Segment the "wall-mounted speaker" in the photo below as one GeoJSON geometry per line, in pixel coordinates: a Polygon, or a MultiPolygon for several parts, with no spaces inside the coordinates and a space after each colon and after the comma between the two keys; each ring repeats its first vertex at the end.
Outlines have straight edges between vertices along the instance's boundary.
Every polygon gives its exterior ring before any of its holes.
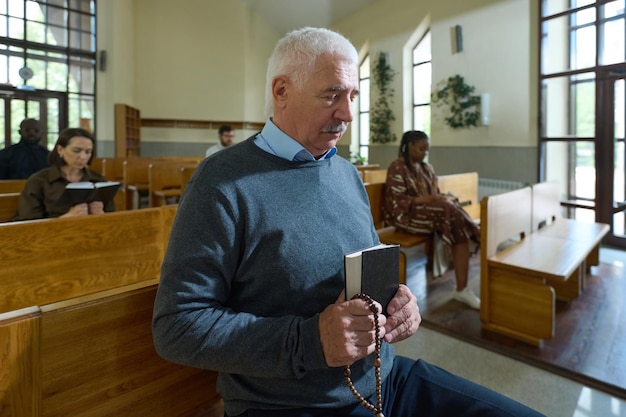
{"type": "Polygon", "coordinates": [[[105,72],[106,71],[107,59],[107,54],[106,50],[101,50],[99,54],[98,61],[98,67],[101,72],[105,72]]]}
{"type": "Polygon", "coordinates": [[[463,46],[462,29],[460,25],[456,25],[451,28],[451,48],[453,54],[458,53],[463,51],[463,46]]]}

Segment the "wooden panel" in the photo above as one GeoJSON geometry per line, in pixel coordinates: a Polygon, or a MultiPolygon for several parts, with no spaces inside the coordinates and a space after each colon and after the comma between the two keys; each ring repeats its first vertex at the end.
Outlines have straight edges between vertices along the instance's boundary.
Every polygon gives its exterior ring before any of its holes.
{"type": "Polygon", "coordinates": [[[562,217],[561,212],[559,189],[559,184],[555,181],[549,181],[532,185],[532,228],[533,232],[539,229],[542,224],[546,223],[550,223],[556,219],[562,217]]]}
{"type": "Polygon", "coordinates": [[[41,325],[42,360],[42,392],[43,416],[99,417],[129,415],[144,415],[168,417],[204,415],[220,399],[215,392],[216,373],[177,365],[166,361],[159,357],[153,347],[151,328],[152,309],[156,291],[156,283],[148,286],[95,299],[79,300],[73,305],[62,303],[45,307],[41,325]]]}
{"type": "Polygon", "coordinates": [[[39,394],[40,372],[39,352],[40,348],[39,344],[40,320],[41,313],[38,308],[34,307],[8,313],[0,314],[0,417],[31,417],[41,415],[41,398],[39,394]]]}
{"type": "Polygon", "coordinates": [[[141,118],[141,127],[172,128],[199,129],[213,129],[217,130],[221,125],[226,124],[230,125],[236,130],[248,130],[261,131],[265,124],[264,122],[231,121],[192,120],[174,119],[155,119],[141,118]]]}
{"type": "Polygon", "coordinates": [[[482,200],[489,206],[481,208],[481,224],[483,229],[489,232],[486,238],[481,239],[481,251],[488,257],[495,255],[497,251],[498,245],[510,239],[517,237],[521,234],[529,235],[531,231],[531,222],[532,192],[530,187],[525,187],[514,191],[491,196],[482,200]],[[483,211],[489,215],[487,217],[483,216],[483,211]]]}
{"type": "Polygon", "coordinates": [[[163,241],[162,212],[158,208],[145,210],[109,213],[104,215],[79,218],[64,218],[0,224],[0,244],[2,260],[2,272],[0,279],[0,313],[35,305],[42,305],[139,281],[158,277],[163,253],[163,241]]]}
{"type": "Polygon", "coordinates": [[[370,205],[370,208],[374,224],[377,230],[384,227],[383,208],[384,189],[385,185],[384,183],[364,183],[365,187],[368,197],[370,205]]]}
{"type": "Polygon", "coordinates": [[[468,172],[464,173],[444,175],[438,177],[438,184],[440,192],[444,194],[451,194],[457,197],[459,202],[474,221],[480,221],[480,203],[478,200],[478,172],[468,172]]]}
{"type": "Polygon", "coordinates": [[[136,158],[129,158],[123,161],[123,177],[122,182],[126,197],[126,209],[128,210],[140,208],[140,194],[148,190],[149,175],[148,168],[150,164],[154,162],[154,158],[146,158],[138,157],[136,158]]]}
{"type": "Polygon", "coordinates": [[[362,180],[366,183],[385,183],[387,175],[387,170],[378,169],[376,170],[369,170],[359,171],[362,175],[362,180]]]}
{"type": "Polygon", "coordinates": [[[184,166],[181,169],[181,195],[194,173],[197,167],[198,166],[194,167],[184,166]]]}
{"type": "Polygon", "coordinates": [[[181,172],[181,168],[185,167],[193,168],[197,168],[197,162],[175,161],[160,161],[151,163],[148,168],[148,177],[149,175],[148,190],[150,203],[150,207],[156,207],[165,205],[174,200],[173,204],[177,203],[182,191],[182,184],[183,180],[181,172]]]}
{"type": "Polygon", "coordinates": [[[7,222],[12,220],[15,216],[17,212],[19,203],[20,193],[7,193],[5,194],[0,194],[0,222],[7,222]]]}
{"type": "Polygon", "coordinates": [[[502,268],[532,276],[537,276],[559,282],[564,281],[573,274],[579,266],[583,264],[590,248],[586,243],[576,241],[545,236],[534,234],[530,234],[521,242],[487,259],[490,264],[496,263],[502,268]]]}
{"type": "Polygon", "coordinates": [[[0,194],[11,193],[21,193],[27,180],[25,179],[20,179],[18,180],[0,180],[0,194]]]}
{"type": "Polygon", "coordinates": [[[93,157],[91,162],[89,165],[89,169],[96,172],[101,174],[104,175],[103,162],[104,158],[97,157],[93,157]]]}
{"type": "MultiPolygon", "coordinates": [[[[496,266],[489,265],[489,291],[491,295],[489,299],[489,323],[499,327],[501,332],[505,330],[511,336],[537,344],[541,339],[553,337],[554,332],[555,298],[554,290],[540,279],[533,279],[515,272],[500,269],[496,266]]],[[[481,301],[481,307],[485,301],[484,297],[481,301]]]]}
{"type": "Polygon", "coordinates": [[[379,164],[370,164],[366,165],[355,165],[356,169],[360,171],[372,170],[376,170],[381,169],[379,164]]]}

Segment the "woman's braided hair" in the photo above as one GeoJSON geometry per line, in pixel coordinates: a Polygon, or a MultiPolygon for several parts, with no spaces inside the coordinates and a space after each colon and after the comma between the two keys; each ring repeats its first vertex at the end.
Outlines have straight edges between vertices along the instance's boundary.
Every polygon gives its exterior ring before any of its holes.
{"type": "Polygon", "coordinates": [[[408,144],[424,140],[428,141],[429,139],[427,134],[422,131],[414,130],[410,130],[412,131],[407,131],[402,135],[398,157],[402,157],[407,167],[413,171],[416,169],[410,161],[408,144]]]}

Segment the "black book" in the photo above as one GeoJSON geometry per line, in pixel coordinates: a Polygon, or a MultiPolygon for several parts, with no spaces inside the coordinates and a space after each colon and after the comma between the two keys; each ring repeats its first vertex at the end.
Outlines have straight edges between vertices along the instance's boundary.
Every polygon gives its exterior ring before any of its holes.
{"type": "Polygon", "coordinates": [[[64,191],[59,200],[59,202],[72,206],[84,203],[89,203],[93,201],[101,201],[105,204],[112,200],[120,186],[120,182],[107,181],[102,182],[84,182],[68,183],[64,191]]]}
{"type": "Polygon", "coordinates": [[[344,257],[346,299],[350,300],[356,294],[363,293],[380,303],[383,308],[383,313],[386,313],[387,306],[399,288],[399,265],[400,249],[399,245],[380,244],[375,246],[347,254],[344,257]]]}

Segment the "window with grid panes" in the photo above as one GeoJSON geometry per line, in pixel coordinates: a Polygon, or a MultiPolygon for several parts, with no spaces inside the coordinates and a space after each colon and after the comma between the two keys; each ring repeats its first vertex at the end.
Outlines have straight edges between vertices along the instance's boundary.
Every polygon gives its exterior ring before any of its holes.
{"type": "Polygon", "coordinates": [[[60,98],[44,103],[46,126],[49,147],[57,139],[58,130],[66,125],[79,127],[86,120],[93,122],[95,117],[96,33],[96,0],[0,0],[0,86],[5,93],[0,92],[0,98],[3,102],[0,117],[4,125],[14,123],[10,130],[12,143],[19,141],[16,124],[25,117],[41,117],[37,114],[29,114],[30,108],[29,95],[46,101],[48,97],[63,97],[64,103],[59,104],[60,98]],[[25,105],[11,104],[17,97],[26,97],[25,105]],[[32,73],[32,77],[25,79],[19,75],[32,73]],[[64,112],[59,108],[68,108],[64,112]]]}

